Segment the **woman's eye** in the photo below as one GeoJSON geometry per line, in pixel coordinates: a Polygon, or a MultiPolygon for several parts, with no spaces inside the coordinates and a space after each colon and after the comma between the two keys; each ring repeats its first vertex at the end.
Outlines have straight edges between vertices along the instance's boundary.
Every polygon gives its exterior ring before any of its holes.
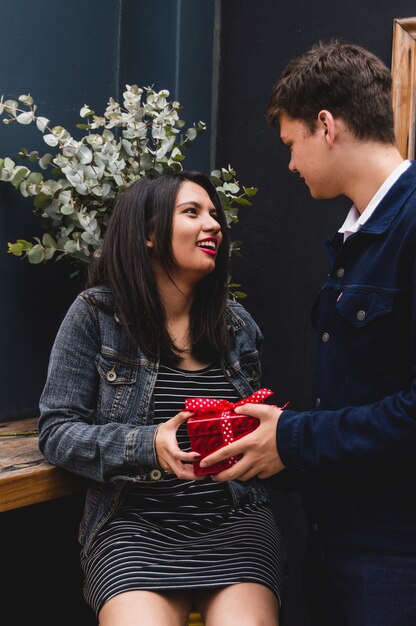
{"type": "Polygon", "coordinates": [[[197,209],[194,207],[190,207],[186,209],[185,209],[184,213],[186,214],[190,214],[195,215],[197,214],[197,209]]]}

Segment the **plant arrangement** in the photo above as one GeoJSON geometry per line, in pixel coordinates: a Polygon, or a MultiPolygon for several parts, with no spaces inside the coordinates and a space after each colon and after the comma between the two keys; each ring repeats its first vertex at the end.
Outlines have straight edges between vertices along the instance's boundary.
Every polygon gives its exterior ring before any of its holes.
{"type": "MultiPolygon", "coordinates": [[[[186,151],[206,126],[201,121],[185,129],[185,123],[180,117],[181,106],[179,102],[170,100],[168,90],[155,91],[150,87],[142,88],[136,85],[126,85],[122,106],[111,97],[103,115],[98,115],[86,104],[79,111],[83,122],[76,125],[80,137],[76,138],[64,127],[52,125],[50,120],[38,114],[36,105],[30,95],[21,95],[17,101],[0,99],[0,116],[5,124],[34,124],[42,134],[44,142],[55,151],[42,154],[22,148],[18,157],[25,160],[27,165],[17,164],[9,157],[0,158],[0,181],[10,182],[25,197],[32,196],[34,211],[41,217],[44,233],[42,237],[34,237],[34,243],[21,239],[9,244],[9,252],[34,264],[67,257],[80,268],[98,254],[113,206],[119,194],[140,177],[152,170],[181,170],[186,151]]],[[[238,221],[238,208],[251,205],[250,198],[256,194],[257,188],[241,186],[236,177],[236,172],[229,166],[212,172],[211,177],[222,200],[229,226],[238,221]]],[[[239,253],[239,242],[233,242],[231,251],[239,253]]],[[[231,285],[237,298],[245,295],[235,290],[239,285],[231,285]]]]}

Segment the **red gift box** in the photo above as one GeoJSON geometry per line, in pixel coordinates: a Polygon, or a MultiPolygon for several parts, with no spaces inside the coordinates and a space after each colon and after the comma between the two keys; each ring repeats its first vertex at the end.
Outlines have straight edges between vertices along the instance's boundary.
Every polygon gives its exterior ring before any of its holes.
{"type": "Polygon", "coordinates": [[[235,413],[233,409],[238,406],[249,403],[259,403],[274,392],[267,389],[261,389],[250,396],[236,403],[231,403],[225,400],[221,400],[202,398],[190,398],[185,401],[186,410],[195,411],[195,415],[188,419],[187,426],[192,451],[197,452],[201,457],[194,460],[194,469],[195,475],[215,474],[230,467],[238,461],[241,455],[234,456],[226,460],[204,468],[200,468],[200,461],[208,455],[253,431],[259,426],[259,419],[249,416],[235,413]]]}

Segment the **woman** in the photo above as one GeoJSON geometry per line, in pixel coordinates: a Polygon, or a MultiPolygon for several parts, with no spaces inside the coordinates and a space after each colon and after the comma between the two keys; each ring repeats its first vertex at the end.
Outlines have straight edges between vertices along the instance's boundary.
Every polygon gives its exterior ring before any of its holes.
{"type": "Polygon", "coordinates": [[[86,598],[99,617],[100,626],[182,626],[194,604],[203,615],[206,626],[277,624],[282,575],[280,536],[274,522],[266,492],[257,478],[247,482],[215,483],[211,477],[195,481],[185,423],[191,413],[182,411],[187,397],[208,397],[238,400],[258,389],[260,331],[242,306],[227,300],[228,244],[226,218],[211,180],[199,173],[185,172],[146,175],[122,194],[113,211],[99,258],[92,265],[88,289],[79,295],[64,320],[52,351],[47,382],[41,399],[40,446],[47,460],[90,480],[80,532],[86,598]]]}

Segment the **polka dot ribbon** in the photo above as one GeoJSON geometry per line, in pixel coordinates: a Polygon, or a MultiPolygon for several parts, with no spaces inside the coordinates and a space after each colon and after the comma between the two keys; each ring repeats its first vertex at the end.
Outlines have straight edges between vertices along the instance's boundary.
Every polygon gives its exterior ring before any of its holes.
{"type": "Polygon", "coordinates": [[[204,413],[218,411],[232,410],[237,407],[249,403],[258,404],[274,393],[270,389],[262,388],[251,395],[235,403],[232,403],[223,399],[199,398],[189,398],[185,400],[185,407],[187,411],[197,411],[200,413],[204,413]]]}

